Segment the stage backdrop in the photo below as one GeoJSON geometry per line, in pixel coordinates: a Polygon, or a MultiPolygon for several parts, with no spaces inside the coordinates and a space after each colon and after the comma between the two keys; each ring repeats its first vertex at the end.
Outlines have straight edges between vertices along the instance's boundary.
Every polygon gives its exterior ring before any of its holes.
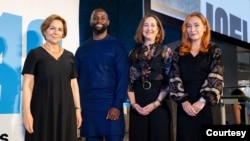
{"type": "Polygon", "coordinates": [[[0,141],[23,141],[24,130],[22,122],[21,107],[21,99],[22,77],[21,72],[25,58],[29,50],[42,45],[44,41],[40,31],[40,24],[46,17],[52,14],[57,14],[63,17],[67,21],[68,31],[67,37],[62,40],[62,46],[67,49],[75,53],[75,51],[79,45],[79,30],[78,26],[79,0],[35,0],[0,0],[0,141]]]}

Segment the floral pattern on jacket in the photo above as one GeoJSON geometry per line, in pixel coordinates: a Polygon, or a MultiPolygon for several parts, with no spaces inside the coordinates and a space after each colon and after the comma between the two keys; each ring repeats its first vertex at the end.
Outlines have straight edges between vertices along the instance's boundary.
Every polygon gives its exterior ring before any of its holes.
{"type": "Polygon", "coordinates": [[[147,46],[142,45],[135,48],[131,51],[130,56],[130,64],[131,62],[130,69],[130,78],[129,91],[133,91],[133,88],[134,82],[138,80],[142,81],[163,80],[163,85],[162,89],[164,89],[168,90],[168,85],[169,75],[172,59],[171,54],[172,56],[171,52],[168,51],[168,47],[155,43],[157,44],[154,44],[150,45],[150,49],[149,53],[145,53],[149,51],[148,50],[147,46]]]}

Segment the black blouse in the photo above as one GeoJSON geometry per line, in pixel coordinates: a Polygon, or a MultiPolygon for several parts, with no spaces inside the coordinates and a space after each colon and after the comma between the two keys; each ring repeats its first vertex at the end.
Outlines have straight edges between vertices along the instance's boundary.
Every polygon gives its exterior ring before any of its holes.
{"type": "Polygon", "coordinates": [[[146,53],[148,50],[147,46],[142,45],[135,48],[131,51],[130,56],[130,80],[129,91],[133,91],[133,86],[136,81],[153,81],[158,80],[163,81],[163,85],[162,89],[168,89],[168,77],[170,69],[171,63],[171,59],[170,55],[167,51],[167,47],[166,47],[161,44],[154,44],[150,45],[150,54],[149,52],[147,56],[146,53]]]}
{"type": "Polygon", "coordinates": [[[207,103],[213,105],[217,104],[219,102],[221,94],[223,90],[224,86],[224,69],[222,63],[222,56],[220,48],[213,44],[212,43],[207,53],[200,52],[195,56],[193,56],[189,53],[183,56],[179,56],[179,47],[174,51],[173,58],[172,66],[170,74],[170,95],[176,102],[181,103],[187,100],[191,102],[197,101],[200,97],[204,97],[207,103]]]}

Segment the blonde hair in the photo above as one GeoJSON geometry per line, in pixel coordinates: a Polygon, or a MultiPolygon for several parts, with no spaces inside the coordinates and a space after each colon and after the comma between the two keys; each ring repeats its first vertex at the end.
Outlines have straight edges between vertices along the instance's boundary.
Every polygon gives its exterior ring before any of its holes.
{"type": "Polygon", "coordinates": [[[67,33],[67,27],[66,22],[63,18],[58,15],[54,14],[51,15],[45,19],[41,25],[40,30],[41,28],[41,32],[44,38],[46,39],[44,32],[48,29],[51,23],[55,20],[60,20],[63,24],[63,34],[62,38],[66,37],[67,33]]]}

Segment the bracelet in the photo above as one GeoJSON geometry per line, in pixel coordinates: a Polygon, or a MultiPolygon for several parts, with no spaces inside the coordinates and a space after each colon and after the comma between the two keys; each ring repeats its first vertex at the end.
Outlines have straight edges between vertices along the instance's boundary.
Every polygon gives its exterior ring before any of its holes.
{"type": "Polygon", "coordinates": [[[23,108],[23,111],[30,111],[30,108],[23,108]]]}
{"type": "Polygon", "coordinates": [[[136,109],[135,108],[135,106],[134,105],[138,103],[131,103],[132,108],[136,109]]]}
{"type": "Polygon", "coordinates": [[[206,100],[202,97],[200,97],[199,102],[204,103],[206,103],[206,100]]]}
{"type": "Polygon", "coordinates": [[[156,101],[154,101],[153,104],[154,105],[154,109],[157,108],[156,101]]]}
{"type": "Polygon", "coordinates": [[[157,98],[156,102],[157,101],[161,104],[162,101],[158,98],[157,98]]]}
{"type": "Polygon", "coordinates": [[[77,109],[81,110],[81,108],[79,107],[75,107],[76,111],[77,109]]]}

